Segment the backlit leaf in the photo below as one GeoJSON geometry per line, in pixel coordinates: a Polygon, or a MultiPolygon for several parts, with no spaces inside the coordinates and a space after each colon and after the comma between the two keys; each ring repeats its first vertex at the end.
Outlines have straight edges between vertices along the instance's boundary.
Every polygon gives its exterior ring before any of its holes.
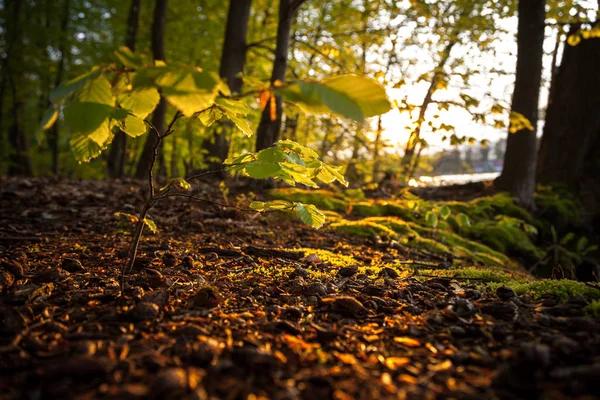
{"type": "Polygon", "coordinates": [[[314,205],[310,204],[295,203],[296,207],[296,213],[299,218],[305,223],[313,227],[318,229],[323,225],[325,221],[325,217],[314,205]]]}

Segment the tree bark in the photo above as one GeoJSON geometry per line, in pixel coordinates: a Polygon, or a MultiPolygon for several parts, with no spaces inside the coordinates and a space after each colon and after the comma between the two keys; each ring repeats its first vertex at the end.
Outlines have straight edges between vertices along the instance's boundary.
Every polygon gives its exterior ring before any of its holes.
{"type": "Polygon", "coordinates": [[[542,71],[545,12],[545,0],[520,0],[518,6],[518,26],[517,43],[518,49],[515,85],[513,95],[511,111],[520,113],[530,121],[533,127],[533,131],[523,129],[513,134],[508,134],[503,170],[495,185],[501,190],[508,190],[522,206],[529,208],[534,208],[533,194],[535,189],[535,178],[537,143],[536,131],[538,118],[538,109],[542,71]]]}
{"type": "MultiPolygon", "coordinates": [[[[107,163],[108,173],[111,178],[123,178],[127,143],[127,136],[124,131],[119,130],[116,135],[111,145],[107,163]]],[[[129,11],[127,22],[127,28],[125,44],[131,51],[135,51],[137,34],[139,28],[139,24],[141,4],[141,0],[132,0],[129,11]]]]}
{"type": "MultiPolygon", "coordinates": [[[[167,0],[156,0],[152,28],[152,52],[154,60],[156,61],[165,59],[164,48],[164,35],[166,19],[167,4],[167,0]]],[[[147,137],[142,154],[138,163],[135,177],[138,179],[145,179],[152,164],[152,160],[154,156],[154,147],[158,140],[157,134],[151,129],[147,137]]],[[[167,106],[166,100],[161,96],[159,103],[154,111],[151,122],[161,135],[165,132],[165,117],[167,106]]],[[[162,148],[159,148],[159,169],[164,166],[164,162],[160,162],[162,152],[162,148]]]]}
{"type": "MultiPolygon", "coordinates": [[[[57,87],[62,82],[64,75],[65,63],[67,48],[67,34],[68,24],[70,16],[71,0],[65,0],[64,5],[64,12],[60,27],[60,35],[58,49],[60,56],[57,68],[57,73],[55,78],[54,87],[57,87]]],[[[59,174],[59,159],[60,151],[59,140],[60,136],[59,131],[59,123],[57,120],[52,126],[48,132],[48,138],[50,147],[52,154],[52,172],[55,176],[59,174]]],[[[48,99],[47,106],[51,106],[51,103],[48,99]]]]}
{"type": "Polygon", "coordinates": [[[22,6],[25,4],[20,0],[7,0],[5,3],[8,17],[6,23],[7,46],[5,64],[8,82],[12,103],[11,111],[12,113],[11,122],[8,128],[8,141],[12,147],[12,151],[9,156],[9,160],[8,175],[23,175],[27,176],[32,174],[32,167],[29,155],[29,140],[21,120],[24,110],[24,103],[19,91],[18,87],[23,76],[23,63],[24,65],[22,46],[22,30],[23,24],[22,17],[23,13],[22,6]]]}
{"type": "MultiPolygon", "coordinates": [[[[232,93],[241,93],[243,82],[240,76],[244,69],[246,61],[247,43],[247,34],[252,0],[231,0],[229,7],[219,73],[229,86],[232,93]]],[[[213,169],[221,165],[228,155],[230,146],[230,142],[228,135],[232,128],[232,124],[227,124],[229,129],[222,129],[220,133],[213,129],[213,134],[211,138],[204,141],[203,146],[206,153],[211,157],[216,157],[219,161],[209,163],[209,169],[213,169]]]]}
{"type": "MultiPolygon", "coordinates": [[[[600,98],[597,94],[600,89],[600,38],[583,39],[577,46],[565,45],[561,63],[557,72],[551,101],[548,106],[537,168],[537,176],[540,183],[547,184],[563,184],[577,191],[589,211],[596,216],[600,216],[600,185],[597,178],[600,173],[600,105],[600,98]]],[[[573,27],[571,33],[576,32],[578,27],[573,27]]]]}
{"type": "Polygon", "coordinates": [[[434,71],[434,74],[420,108],[417,124],[416,128],[411,133],[407,142],[404,155],[402,161],[402,172],[406,180],[410,178],[412,173],[411,171],[416,168],[415,161],[414,159],[416,150],[420,142],[423,123],[424,123],[427,110],[431,104],[433,95],[436,90],[437,80],[444,75],[444,68],[450,58],[450,55],[453,48],[457,43],[457,39],[451,39],[442,52],[442,57],[434,71]]]}
{"type": "MultiPolygon", "coordinates": [[[[291,31],[293,17],[304,0],[280,0],[279,7],[279,19],[278,23],[275,56],[271,78],[271,85],[277,81],[284,82],[287,67],[288,53],[291,31]]],[[[276,115],[274,120],[271,119],[270,108],[268,104],[261,116],[261,120],[257,132],[256,150],[258,151],[273,145],[280,138],[283,104],[281,97],[276,97],[276,115]]]]}

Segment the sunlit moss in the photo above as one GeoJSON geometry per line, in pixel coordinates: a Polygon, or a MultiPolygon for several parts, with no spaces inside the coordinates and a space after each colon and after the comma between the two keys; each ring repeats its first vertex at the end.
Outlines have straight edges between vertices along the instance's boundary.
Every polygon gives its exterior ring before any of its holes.
{"type": "Polygon", "coordinates": [[[585,307],[585,311],[590,314],[597,317],[600,316],[600,300],[594,300],[589,304],[585,307]]]}
{"type": "Polygon", "coordinates": [[[442,277],[454,277],[468,279],[466,278],[473,279],[473,283],[477,283],[477,281],[484,283],[505,283],[515,279],[514,275],[498,269],[483,268],[469,267],[445,270],[421,270],[422,273],[428,275],[434,275],[442,277]]]}
{"type": "Polygon", "coordinates": [[[517,281],[509,281],[506,285],[513,288],[517,294],[528,294],[535,298],[538,298],[546,294],[553,294],[562,300],[566,300],[572,296],[579,295],[595,299],[600,299],[600,290],[587,286],[584,282],[580,282],[567,279],[556,280],[548,279],[527,282],[517,281]]]}
{"type": "Polygon", "coordinates": [[[378,235],[385,238],[392,238],[396,237],[395,232],[389,228],[383,225],[377,223],[364,220],[355,221],[341,220],[341,221],[331,224],[330,227],[333,231],[341,232],[356,236],[366,237],[370,237],[374,235],[378,235]]]}

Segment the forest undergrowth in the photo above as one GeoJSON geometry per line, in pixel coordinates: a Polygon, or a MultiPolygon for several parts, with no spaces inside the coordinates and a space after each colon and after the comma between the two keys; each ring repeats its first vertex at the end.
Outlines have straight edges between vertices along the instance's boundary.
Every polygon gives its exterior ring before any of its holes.
{"type": "Polygon", "coordinates": [[[133,225],[124,214],[133,214],[145,196],[136,181],[107,182],[4,178],[0,179],[0,252],[2,277],[0,303],[0,365],[2,398],[19,399],[27,393],[42,398],[278,398],[357,398],[588,398],[600,395],[596,379],[600,371],[600,289],[597,282],[571,281],[577,271],[566,266],[581,262],[594,247],[572,228],[580,217],[574,204],[543,187],[536,196],[539,211],[534,216],[514,204],[510,197],[501,193],[486,197],[463,196],[465,201],[440,201],[424,190],[419,197],[407,191],[391,199],[353,189],[340,192],[273,188],[268,197],[315,204],[325,211],[327,223],[318,231],[280,213],[257,214],[246,209],[252,196],[219,190],[215,185],[200,186],[199,194],[220,204],[206,204],[168,198],[149,213],[159,232],[144,235],[133,271],[125,277],[124,295],[120,297],[119,272],[125,262],[133,225]],[[548,274],[548,279],[535,278],[534,274],[548,274]]]}

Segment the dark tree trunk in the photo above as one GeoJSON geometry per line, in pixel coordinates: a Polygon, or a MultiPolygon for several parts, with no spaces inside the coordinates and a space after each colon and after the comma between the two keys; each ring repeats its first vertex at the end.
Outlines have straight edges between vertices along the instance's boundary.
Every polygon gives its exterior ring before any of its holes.
{"type": "MultiPolygon", "coordinates": [[[[156,0],[152,30],[152,51],[154,60],[165,60],[164,49],[164,35],[166,19],[167,4],[167,0],[156,0]]],[[[135,177],[138,179],[145,179],[148,175],[154,155],[153,150],[158,140],[156,132],[151,129],[147,137],[142,154],[138,163],[135,177]]],[[[165,115],[167,107],[167,103],[162,95],[159,103],[154,111],[151,122],[161,135],[165,130],[165,115]]],[[[163,149],[159,148],[159,176],[160,174],[160,169],[164,167],[164,162],[160,162],[163,149]]]]}
{"type": "Polygon", "coordinates": [[[6,32],[8,45],[7,47],[5,64],[12,104],[11,111],[11,122],[8,128],[8,140],[12,148],[9,158],[9,162],[8,175],[32,175],[32,170],[31,161],[29,155],[29,141],[21,120],[24,112],[24,104],[18,87],[23,76],[23,69],[24,65],[22,46],[22,34],[21,30],[23,25],[22,17],[24,13],[21,7],[25,4],[20,0],[7,0],[5,6],[7,11],[6,32]]]}
{"type": "MultiPolygon", "coordinates": [[[[279,9],[279,16],[275,54],[271,79],[271,85],[277,81],[284,82],[287,67],[289,43],[291,34],[292,20],[297,10],[304,1],[298,0],[280,0],[279,9]]],[[[259,151],[272,145],[279,140],[282,120],[283,102],[281,98],[277,96],[276,101],[276,115],[274,120],[271,119],[270,108],[267,104],[262,114],[260,123],[257,132],[256,150],[259,151]]]]}
{"type": "MultiPolygon", "coordinates": [[[[545,184],[561,183],[579,192],[579,194],[587,208],[593,215],[600,216],[600,184],[597,179],[600,174],[600,99],[598,92],[600,88],[600,38],[582,40],[577,46],[566,45],[553,87],[551,100],[547,110],[542,142],[540,147],[537,174],[539,182],[545,184]]],[[[578,29],[573,28],[572,33],[578,29]]]]}
{"type": "MultiPolygon", "coordinates": [[[[231,0],[229,7],[219,74],[228,83],[230,90],[234,93],[241,93],[243,82],[239,74],[243,72],[246,63],[247,39],[247,34],[252,0],[231,0]]],[[[217,158],[218,162],[209,163],[209,169],[213,169],[221,165],[228,155],[230,144],[228,137],[228,133],[231,129],[223,129],[220,133],[213,129],[213,137],[204,141],[203,147],[209,157],[217,158]]],[[[232,124],[228,124],[230,128],[232,124]]]]}
{"type": "Polygon", "coordinates": [[[545,0],[520,0],[518,7],[518,33],[517,38],[518,52],[516,72],[516,77],[511,110],[520,113],[530,121],[533,127],[533,131],[523,129],[513,134],[508,134],[506,151],[504,159],[504,168],[496,183],[497,188],[509,191],[521,205],[530,208],[534,206],[533,195],[535,188],[535,175],[537,152],[537,143],[536,132],[538,117],[538,108],[542,71],[542,64],[545,21],[545,0]]]}
{"type": "MultiPolygon", "coordinates": [[[[60,56],[57,68],[57,73],[55,78],[54,87],[56,87],[62,82],[64,74],[66,54],[67,50],[67,33],[68,23],[70,16],[70,12],[71,0],[65,0],[64,5],[64,12],[62,20],[61,20],[60,33],[58,48],[60,56]]],[[[50,147],[52,154],[52,172],[55,176],[59,174],[59,156],[60,152],[59,141],[60,136],[59,133],[59,124],[57,120],[50,129],[48,133],[48,138],[50,147]]],[[[50,106],[51,104],[48,100],[47,104],[50,106]]]]}
{"type": "MultiPolygon", "coordinates": [[[[115,136],[111,146],[108,158],[108,173],[111,178],[122,178],[124,173],[125,160],[126,154],[127,136],[124,131],[119,130],[115,136]]],[[[127,30],[125,44],[131,51],[135,51],[137,34],[139,25],[141,0],[132,0],[127,21],[127,30]]]]}

